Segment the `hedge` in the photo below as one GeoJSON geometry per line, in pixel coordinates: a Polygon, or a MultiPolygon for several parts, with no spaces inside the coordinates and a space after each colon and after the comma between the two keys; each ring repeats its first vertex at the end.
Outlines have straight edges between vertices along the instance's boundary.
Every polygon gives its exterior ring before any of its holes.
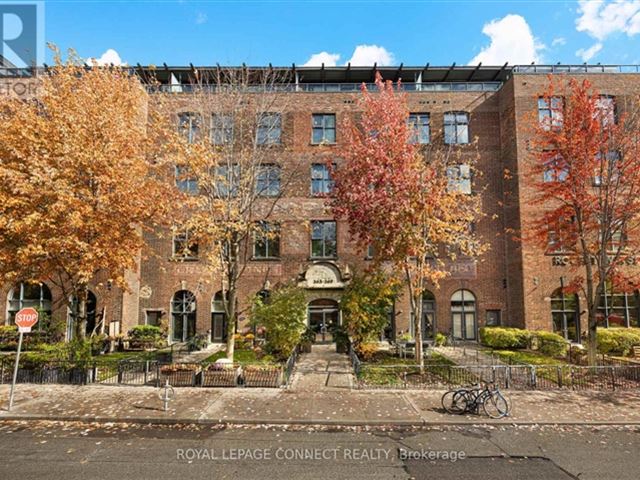
{"type": "Polygon", "coordinates": [[[640,345],[640,328],[598,328],[597,332],[598,352],[602,354],[608,354],[625,356],[630,354],[634,345],[640,345]]]}
{"type": "Polygon", "coordinates": [[[483,327],[479,329],[480,336],[480,340],[482,344],[495,349],[523,349],[528,347],[532,333],[524,329],[501,327],[483,327]]]}
{"type": "Polygon", "coordinates": [[[564,357],[567,353],[570,344],[560,335],[556,333],[544,331],[535,331],[532,336],[532,343],[536,343],[535,348],[542,354],[553,357],[564,357]]]}

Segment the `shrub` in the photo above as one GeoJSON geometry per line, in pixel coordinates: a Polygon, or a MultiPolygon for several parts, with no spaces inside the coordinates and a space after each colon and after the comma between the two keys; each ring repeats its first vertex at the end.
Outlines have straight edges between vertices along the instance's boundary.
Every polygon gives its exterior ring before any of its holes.
{"type": "Polygon", "coordinates": [[[128,334],[130,342],[130,346],[133,348],[152,348],[162,346],[165,340],[165,337],[160,327],[151,325],[137,325],[129,330],[128,334]]]}
{"type": "Polygon", "coordinates": [[[566,356],[570,344],[560,335],[556,333],[544,331],[535,331],[532,336],[533,343],[537,346],[537,350],[542,354],[553,357],[562,357],[566,356]]]}
{"type": "Polygon", "coordinates": [[[447,337],[442,333],[441,332],[437,332],[435,336],[435,338],[434,342],[436,346],[442,346],[446,345],[447,341],[447,337]]]}
{"type": "Polygon", "coordinates": [[[300,342],[306,327],[307,317],[307,301],[303,290],[294,285],[285,285],[273,290],[266,301],[257,294],[254,298],[250,317],[253,325],[259,325],[265,327],[266,337],[265,350],[282,360],[286,359],[300,342]]]}
{"type": "Polygon", "coordinates": [[[495,349],[522,349],[527,348],[532,334],[526,330],[516,328],[496,327],[483,327],[479,329],[480,336],[480,340],[482,344],[495,349]]]}
{"type": "Polygon", "coordinates": [[[358,356],[361,360],[366,362],[371,361],[374,357],[379,348],[377,343],[370,342],[372,343],[362,343],[356,346],[356,352],[358,356]]]}
{"type": "Polygon", "coordinates": [[[597,331],[598,353],[616,355],[627,355],[631,352],[633,345],[640,345],[640,329],[636,328],[599,328],[597,331]]]}

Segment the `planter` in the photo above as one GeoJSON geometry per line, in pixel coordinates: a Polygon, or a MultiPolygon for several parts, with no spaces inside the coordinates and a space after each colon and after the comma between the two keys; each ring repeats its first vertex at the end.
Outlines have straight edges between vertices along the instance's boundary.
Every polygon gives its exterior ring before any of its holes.
{"type": "Polygon", "coordinates": [[[191,367],[185,367],[173,365],[160,367],[160,385],[164,385],[168,381],[169,385],[173,386],[184,387],[196,385],[196,378],[199,372],[197,368],[191,367]]]}
{"type": "Polygon", "coordinates": [[[349,347],[348,348],[348,343],[338,342],[336,344],[336,352],[345,354],[348,353],[349,347]]]}
{"type": "Polygon", "coordinates": [[[238,380],[240,373],[240,369],[237,367],[231,367],[221,368],[212,366],[208,369],[204,370],[199,373],[199,384],[203,387],[236,387],[238,384],[238,380]]]}
{"type": "Polygon", "coordinates": [[[303,353],[311,353],[312,349],[312,343],[310,342],[305,342],[300,344],[300,352],[303,353]]]}
{"type": "Polygon", "coordinates": [[[272,366],[247,366],[242,371],[241,377],[242,385],[246,387],[265,387],[276,388],[282,385],[282,367],[274,365],[272,366]]]}

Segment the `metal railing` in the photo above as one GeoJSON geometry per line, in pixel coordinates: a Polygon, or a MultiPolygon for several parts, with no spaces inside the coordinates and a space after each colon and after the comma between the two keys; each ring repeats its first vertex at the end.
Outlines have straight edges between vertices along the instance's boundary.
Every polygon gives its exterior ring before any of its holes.
{"type": "Polygon", "coordinates": [[[640,65],[591,65],[579,64],[577,65],[517,65],[512,68],[513,73],[538,74],[561,73],[640,73],[640,65]]]}
{"type": "Polygon", "coordinates": [[[292,374],[296,364],[299,351],[299,346],[297,346],[292,352],[284,366],[284,377],[283,381],[284,385],[288,386],[291,380],[292,374]]]}
{"type": "MultiPolygon", "coordinates": [[[[289,84],[256,85],[244,87],[244,91],[251,93],[272,92],[295,92],[318,93],[352,93],[361,91],[363,83],[291,83],[289,84]]],[[[401,84],[401,89],[406,92],[449,92],[453,91],[460,92],[464,91],[475,92],[495,92],[501,88],[503,82],[434,82],[432,83],[407,83],[401,84]]],[[[148,85],[147,90],[151,92],[178,93],[213,92],[219,90],[226,91],[230,86],[187,84],[148,85]]],[[[376,89],[375,83],[364,83],[368,89],[376,89]]]]}
{"type": "MultiPolygon", "coordinates": [[[[119,386],[160,386],[167,382],[174,387],[265,387],[276,388],[285,385],[296,361],[293,353],[286,364],[243,364],[225,365],[201,363],[173,362],[164,362],[156,360],[111,360],[73,361],[51,360],[42,361],[20,360],[17,379],[17,383],[54,384],[69,384],[78,385],[95,384],[119,386]]],[[[0,384],[10,384],[14,359],[4,357],[0,362],[0,384]]]]}

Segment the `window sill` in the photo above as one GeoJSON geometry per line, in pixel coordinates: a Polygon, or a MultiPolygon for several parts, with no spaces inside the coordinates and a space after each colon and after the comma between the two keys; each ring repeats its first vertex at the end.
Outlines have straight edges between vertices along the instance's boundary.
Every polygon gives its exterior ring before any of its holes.
{"type": "Polygon", "coordinates": [[[194,257],[179,257],[171,256],[173,257],[169,257],[169,261],[177,263],[189,263],[198,262],[200,258],[194,257]]]}
{"type": "Polygon", "coordinates": [[[337,261],[339,257],[335,256],[331,256],[333,257],[310,257],[309,256],[308,261],[337,261]]]}
{"type": "Polygon", "coordinates": [[[279,262],[282,260],[281,257],[251,257],[251,261],[260,262],[279,262]]]}
{"type": "Polygon", "coordinates": [[[337,146],[337,142],[329,143],[331,142],[322,142],[318,143],[310,142],[309,145],[315,147],[320,147],[325,146],[330,147],[337,146]]]}

